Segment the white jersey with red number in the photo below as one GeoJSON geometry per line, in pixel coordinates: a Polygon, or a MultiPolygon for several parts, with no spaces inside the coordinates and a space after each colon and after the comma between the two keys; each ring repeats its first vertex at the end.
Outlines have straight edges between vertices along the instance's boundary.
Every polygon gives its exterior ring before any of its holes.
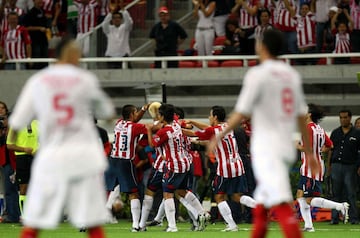
{"type": "Polygon", "coordinates": [[[60,176],[64,179],[79,176],[87,176],[93,174],[101,173],[106,169],[107,164],[101,143],[99,143],[98,133],[93,120],[94,116],[100,119],[113,117],[114,113],[114,108],[109,97],[102,91],[99,82],[94,74],[72,65],[56,64],[45,69],[33,75],[26,83],[18,99],[14,110],[10,118],[10,125],[14,130],[18,130],[24,127],[34,118],[38,119],[39,123],[40,139],[40,148],[36,155],[33,165],[39,171],[56,176],[60,176]]]}
{"type": "Polygon", "coordinates": [[[144,124],[137,123],[121,119],[117,121],[114,130],[114,139],[113,148],[111,154],[111,158],[127,159],[132,160],[135,158],[136,152],[136,148],[141,135],[147,134],[147,130],[144,124]]]}
{"type": "Polygon", "coordinates": [[[317,160],[320,165],[320,171],[314,176],[312,176],[311,171],[309,167],[307,158],[306,157],[304,152],[301,152],[301,156],[302,164],[300,168],[300,174],[303,176],[307,177],[312,178],[319,181],[323,181],[323,177],[325,172],[325,169],[324,162],[321,156],[321,151],[323,147],[324,146],[328,147],[332,147],[332,142],[328,136],[326,134],[324,130],[320,125],[316,124],[313,122],[309,123],[308,122],[307,128],[310,138],[310,145],[312,145],[312,151],[313,149],[315,159],[317,160]]]}
{"type": "Polygon", "coordinates": [[[20,8],[16,7],[13,9],[12,9],[8,7],[6,7],[5,9],[4,7],[3,18],[1,24],[1,30],[2,34],[7,30],[8,26],[8,22],[7,17],[8,19],[8,14],[11,12],[15,12],[19,15],[17,16],[22,16],[24,14],[24,10],[20,8]]]}
{"type": "Polygon", "coordinates": [[[353,21],[353,29],[356,30],[360,30],[360,3],[356,4],[355,0],[350,0],[350,14],[353,21]]]}
{"type": "Polygon", "coordinates": [[[350,35],[348,32],[344,33],[341,33],[337,32],[335,36],[335,46],[334,53],[350,53],[351,51],[350,35]]]}
{"type": "MultiPolygon", "coordinates": [[[[275,24],[276,28],[277,28],[282,31],[295,31],[296,29],[296,22],[295,20],[291,15],[289,11],[285,6],[285,3],[282,1],[284,0],[280,0],[276,2],[276,15],[275,24]]],[[[289,0],[290,5],[295,11],[296,13],[296,5],[294,2],[294,0],[289,0]]]]}
{"type": "Polygon", "coordinates": [[[6,30],[3,36],[1,44],[8,59],[23,59],[27,57],[26,52],[26,45],[32,44],[31,43],[31,41],[30,36],[26,28],[22,26],[18,25],[15,29],[10,29],[6,30]]]}
{"type": "MultiPolygon", "coordinates": [[[[235,136],[233,130],[231,132],[224,136],[217,146],[215,152],[215,156],[218,163],[217,168],[217,175],[221,176],[225,178],[232,178],[240,176],[245,173],[244,166],[238,151],[238,147],[235,136]]],[[[218,135],[227,125],[225,124],[220,124],[216,126],[206,128],[205,130],[197,131],[195,133],[199,138],[199,140],[210,140],[214,135],[218,135]]]]}
{"type": "Polygon", "coordinates": [[[161,147],[163,155],[166,161],[166,166],[169,171],[173,171],[175,173],[184,173],[190,170],[190,162],[184,149],[184,137],[181,128],[173,123],[168,125],[167,125],[160,129],[154,136],[152,140],[152,144],[156,147],[161,147]]]}
{"type": "MultiPolygon", "coordinates": [[[[245,8],[241,7],[239,10],[239,27],[242,29],[247,29],[255,27],[258,23],[256,14],[253,16],[249,14],[245,8]]],[[[245,1],[247,2],[249,8],[252,8],[258,5],[258,0],[249,0],[245,1]]]]}
{"type": "Polygon", "coordinates": [[[315,31],[316,27],[315,16],[312,12],[308,12],[308,13],[304,18],[299,15],[296,16],[296,20],[297,24],[296,23],[297,39],[297,44],[299,48],[311,47],[316,46],[316,33],[315,31]]]}
{"type": "Polygon", "coordinates": [[[91,28],[94,28],[97,24],[97,20],[99,9],[98,10],[99,5],[97,0],[90,0],[90,1],[87,5],[82,4],[79,0],[75,0],[73,3],[75,4],[78,9],[78,32],[80,33],[84,33],[89,32],[91,28]]]}

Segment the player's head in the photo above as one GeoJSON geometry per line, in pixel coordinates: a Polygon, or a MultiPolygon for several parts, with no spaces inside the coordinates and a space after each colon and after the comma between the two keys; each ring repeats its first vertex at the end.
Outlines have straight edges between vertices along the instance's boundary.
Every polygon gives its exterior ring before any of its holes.
{"type": "Polygon", "coordinates": [[[81,51],[78,44],[77,43],[74,38],[68,37],[64,37],[58,44],[55,50],[56,54],[56,58],[58,59],[59,63],[78,65],[79,64],[79,60],[81,57],[81,51]]]}
{"type": "Polygon", "coordinates": [[[220,122],[224,122],[226,117],[226,113],[224,107],[220,106],[213,106],[210,111],[209,120],[211,125],[213,126],[220,122]]]}
{"type": "Polygon", "coordinates": [[[170,104],[162,104],[159,109],[159,112],[160,120],[169,124],[170,123],[174,120],[174,116],[175,110],[174,106],[170,104]]]}
{"type": "Polygon", "coordinates": [[[284,37],[282,32],[276,29],[269,29],[264,31],[262,38],[258,39],[256,42],[256,53],[259,55],[260,59],[265,56],[269,57],[274,58],[280,55],[281,55],[283,49],[284,41],[284,37]]]}
{"type": "Polygon", "coordinates": [[[318,105],[316,105],[311,103],[309,104],[308,105],[308,112],[309,116],[314,123],[318,124],[325,115],[325,112],[323,108],[318,105]]]}
{"type": "Polygon", "coordinates": [[[175,109],[175,113],[178,117],[178,119],[184,119],[185,118],[185,114],[184,110],[180,107],[176,107],[176,105],[174,109],[175,109]]]}
{"type": "Polygon", "coordinates": [[[350,126],[351,126],[351,124],[352,112],[348,109],[344,109],[340,111],[339,114],[340,123],[342,127],[346,128],[350,126]]]}
{"type": "Polygon", "coordinates": [[[123,105],[122,112],[122,116],[124,120],[131,120],[134,115],[137,111],[137,110],[136,106],[132,105],[125,105],[124,107],[123,105]]]}

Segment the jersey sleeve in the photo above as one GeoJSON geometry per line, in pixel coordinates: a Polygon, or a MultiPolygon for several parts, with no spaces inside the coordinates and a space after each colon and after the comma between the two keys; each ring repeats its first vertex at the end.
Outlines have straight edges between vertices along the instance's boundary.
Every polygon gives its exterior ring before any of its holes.
{"type": "Polygon", "coordinates": [[[134,125],[134,131],[136,135],[145,134],[147,134],[147,130],[145,125],[144,124],[136,123],[134,125]]]}
{"type": "Polygon", "coordinates": [[[215,133],[213,128],[211,127],[209,127],[204,130],[196,131],[195,134],[198,138],[199,136],[199,140],[209,140],[213,137],[215,133]]]}
{"type": "Polygon", "coordinates": [[[324,145],[329,148],[332,148],[333,147],[333,143],[331,139],[330,139],[326,133],[325,134],[325,144],[324,145]]]}
{"type": "Polygon", "coordinates": [[[153,147],[158,147],[165,143],[169,138],[168,137],[166,131],[168,131],[164,128],[161,129],[154,135],[152,139],[152,144],[155,146],[153,147]]]}

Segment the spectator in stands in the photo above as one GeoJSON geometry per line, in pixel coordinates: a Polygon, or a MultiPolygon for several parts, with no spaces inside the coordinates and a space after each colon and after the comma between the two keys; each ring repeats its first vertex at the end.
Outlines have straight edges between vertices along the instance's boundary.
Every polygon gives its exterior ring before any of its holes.
{"type": "MultiPolygon", "coordinates": [[[[48,40],[46,34],[49,30],[46,24],[46,18],[44,12],[42,8],[43,4],[43,0],[34,0],[34,7],[30,9],[30,11],[25,15],[24,24],[29,32],[31,38],[32,58],[48,58],[48,40]]],[[[48,63],[34,63],[31,68],[36,69],[40,69],[46,67],[48,63]]]]}
{"type": "MultiPolygon", "coordinates": [[[[348,11],[346,8],[341,9],[339,8],[337,13],[335,13],[335,14],[331,21],[331,28],[335,37],[335,48],[333,52],[336,53],[350,53],[351,51],[350,37],[350,33],[352,30],[353,23],[348,11]],[[340,21],[336,24],[338,17],[341,13],[344,13],[348,20],[348,26],[346,22],[340,21]]],[[[347,56],[343,58],[335,58],[334,61],[335,64],[347,64],[351,61],[350,60],[347,56]]]]}
{"type": "Polygon", "coordinates": [[[77,31],[78,12],[77,8],[74,2],[74,0],[67,0],[67,12],[66,17],[67,15],[66,23],[67,21],[66,28],[67,34],[68,34],[73,37],[76,37],[77,31]]]}
{"type": "Polygon", "coordinates": [[[236,4],[235,5],[232,9],[232,13],[238,16],[239,23],[238,23],[241,30],[245,32],[244,36],[242,36],[241,40],[241,44],[245,54],[254,54],[255,52],[254,38],[252,37],[248,37],[253,35],[255,26],[258,24],[257,19],[258,5],[258,1],[256,0],[236,0],[236,4]]]}
{"type": "MultiPolygon", "coordinates": [[[[187,38],[187,34],[185,31],[177,22],[170,20],[170,17],[168,8],[163,6],[159,8],[158,12],[159,14],[160,22],[156,23],[151,30],[149,37],[154,40],[156,44],[155,51],[155,56],[177,56],[177,50],[179,45],[187,38]]],[[[178,61],[168,61],[167,68],[178,68],[178,61]]],[[[155,68],[161,68],[161,62],[156,60],[155,64],[155,68]]]]}
{"type": "MultiPolygon", "coordinates": [[[[8,22],[9,24],[7,29],[4,33],[1,38],[1,51],[2,57],[1,64],[5,63],[9,59],[23,59],[31,57],[31,41],[30,36],[26,28],[22,26],[20,26],[18,22],[19,20],[18,14],[15,12],[10,12],[8,15],[8,22]]],[[[6,63],[3,69],[15,69],[16,65],[13,63],[6,63]]],[[[21,70],[26,68],[24,63],[21,63],[20,66],[21,70]]]]}
{"type": "Polygon", "coordinates": [[[242,53],[242,46],[240,41],[241,37],[246,33],[239,28],[237,19],[229,18],[226,22],[226,39],[224,42],[224,47],[222,51],[223,56],[224,55],[237,55],[242,53]]]}
{"type": "Polygon", "coordinates": [[[351,0],[350,5],[350,13],[353,23],[353,30],[350,36],[352,48],[353,53],[354,52],[360,52],[360,1],[358,0],[351,0]]]}
{"type": "Polygon", "coordinates": [[[17,0],[4,0],[1,2],[0,9],[0,13],[1,29],[1,34],[3,34],[8,27],[8,14],[11,12],[15,12],[17,13],[19,17],[19,21],[20,25],[21,25],[24,14],[25,13],[23,9],[19,8],[16,6],[17,0]]]}
{"type": "Polygon", "coordinates": [[[195,38],[197,51],[199,56],[208,55],[212,55],[214,38],[215,38],[215,33],[213,23],[214,13],[215,15],[216,2],[213,0],[193,0],[194,7],[193,14],[198,20],[195,33],[195,38]]]}
{"type": "MultiPolygon", "coordinates": [[[[300,14],[296,16],[296,26],[297,38],[298,54],[310,54],[316,52],[316,48],[315,21],[315,17],[313,13],[313,9],[310,9],[310,5],[307,3],[303,3],[300,8],[300,14]]],[[[311,65],[315,63],[313,59],[297,59],[295,64],[304,65],[311,65]]]]}
{"type": "MultiPolygon", "coordinates": [[[[275,1],[271,0],[263,0],[258,3],[259,9],[267,9],[270,13],[270,18],[269,23],[272,25],[274,25],[275,21],[275,15],[276,17],[275,11],[276,7],[275,5],[275,1]]],[[[258,18],[258,22],[259,24],[259,20],[258,18]]],[[[259,17],[259,14],[258,15],[259,17]]]]}
{"type": "Polygon", "coordinates": [[[345,8],[350,14],[350,3],[349,5],[350,0],[338,0],[338,1],[337,7],[343,11],[339,13],[338,20],[346,23],[347,25],[348,23],[348,18],[345,13],[344,10],[345,8]]]}
{"type": "Polygon", "coordinates": [[[213,20],[216,37],[225,35],[225,25],[230,13],[232,8],[234,5],[234,0],[215,0],[216,4],[216,7],[214,16],[213,20]]]}
{"type": "Polygon", "coordinates": [[[324,49],[325,51],[324,42],[325,44],[324,33],[329,18],[328,16],[329,10],[331,7],[336,5],[336,0],[313,0],[312,3],[313,5],[315,1],[314,11],[316,24],[316,52],[321,53],[324,49]]]}
{"type": "Polygon", "coordinates": [[[88,57],[90,54],[90,37],[86,34],[89,32],[97,25],[98,13],[98,9],[101,4],[101,0],[74,0],[74,4],[78,9],[78,30],[76,38],[80,45],[82,50],[83,57],[88,57]]]}
{"type": "Polygon", "coordinates": [[[335,47],[335,37],[332,31],[331,26],[331,21],[332,19],[335,15],[338,10],[339,9],[335,6],[331,6],[328,12],[328,20],[325,25],[324,30],[322,37],[323,41],[323,52],[326,53],[332,53],[335,47]]]}
{"type": "Polygon", "coordinates": [[[269,10],[266,8],[260,8],[258,11],[258,24],[255,28],[254,33],[255,40],[261,39],[265,30],[270,29],[274,28],[273,27],[270,23],[271,18],[271,14],[269,10]]]}
{"type": "Polygon", "coordinates": [[[280,0],[276,2],[276,11],[277,13],[275,23],[275,27],[282,31],[285,41],[288,44],[285,44],[286,46],[284,50],[285,53],[289,53],[294,54],[298,52],[297,47],[296,21],[295,21],[294,17],[296,13],[296,5],[295,0],[280,0]]]}
{"type": "MultiPolygon", "coordinates": [[[[124,4],[122,4],[121,11],[116,11],[116,6],[110,5],[110,13],[105,17],[104,23],[102,27],[104,32],[107,37],[107,48],[104,56],[111,57],[126,57],[130,56],[129,35],[133,25],[133,21],[128,11],[124,9],[124,4]],[[112,23],[110,26],[110,22],[112,23]]],[[[121,68],[122,64],[118,62],[108,62],[108,68],[121,68]]]]}

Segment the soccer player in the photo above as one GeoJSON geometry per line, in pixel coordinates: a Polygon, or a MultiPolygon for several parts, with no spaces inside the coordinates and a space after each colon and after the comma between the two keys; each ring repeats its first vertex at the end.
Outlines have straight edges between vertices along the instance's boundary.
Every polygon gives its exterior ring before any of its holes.
{"type": "MultiPolygon", "coordinates": [[[[217,174],[213,183],[213,188],[215,195],[214,197],[220,213],[228,225],[223,231],[227,232],[230,231],[238,231],[238,228],[232,216],[231,210],[225,198],[225,194],[230,194],[232,198],[235,202],[241,203],[251,208],[255,208],[256,204],[255,200],[248,196],[243,195],[247,190],[247,186],[244,167],[242,160],[239,154],[237,142],[233,131],[230,131],[217,145],[215,155],[217,162],[217,174]]],[[[224,107],[218,106],[213,106],[210,111],[209,120],[211,126],[191,120],[188,122],[202,130],[199,131],[192,131],[183,129],[184,134],[190,136],[195,136],[199,137],[199,140],[208,140],[222,131],[227,124],[225,122],[226,115],[224,107]]]]}
{"type": "Polygon", "coordinates": [[[308,166],[307,158],[303,152],[303,146],[299,143],[296,148],[301,151],[301,156],[302,164],[300,170],[300,179],[297,192],[297,200],[299,203],[301,215],[305,223],[303,231],[314,232],[315,230],[313,226],[310,206],[339,210],[343,215],[344,223],[347,223],[349,206],[347,202],[340,203],[331,201],[324,198],[318,197],[322,194],[321,184],[325,171],[324,162],[321,155],[322,152],[332,149],[333,144],[329,137],[326,134],[324,130],[318,123],[325,116],[323,111],[319,106],[312,104],[308,104],[308,111],[306,119],[308,132],[310,137],[310,141],[314,152],[314,156],[320,165],[320,171],[314,175],[311,174],[311,170],[308,166]]]}
{"type": "Polygon", "coordinates": [[[257,183],[254,195],[257,204],[253,212],[253,224],[252,238],[265,237],[267,232],[268,216],[268,211],[271,207],[278,216],[280,225],[286,237],[297,238],[302,236],[291,206],[293,200],[289,178],[289,168],[296,160],[295,152],[292,137],[298,126],[303,135],[304,151],[309,160],[309,165],[313,173],[317,172],[319,166],[313,156],[309,141],[305,118],[307,110],[302,89],[300,75],[291,67],[277,58],[281,51],[283,42],[283,37],[281,32],[277,30],[268,30],[263,33],[263,38],[256,43],[256,51],[261,64],[249,70],[245,76],[242,89],[235,107],[234,111],[228,121],[228,126],[208,143],[208,152],[213,152],[220,140],[243,121],[251,116],[252,125],[251,152],[254,172],[257,183]]]}
{"type": "Polygon", "coordinates": [[[103,174],[107,164],[101,144],[99,143],[98,134],[93,121],[93,117],[102,118],[112,118],[114,114],[114,108],[109,97],[102,91],[95,75],[78,67],[81,52],[76,42],[69,38],[64,38],[59,44],[56,50],[58,61],[55,65],[40,71],[32,76],[25,85],[19,97],[9,122],[13,130],[9,136],[11,142],[15,141],[19,130],[28,124],[32,118],[38,118],[41,135],[40,140],[41,148],[36,154],[32,169],[32,177],[29,185],[27,202],[25,203],[23,219],[24,228],[22,229],[21,238],[31,238],[38,237],[39,229],[50,229],[56,227],[63,212],[63,208],[67,206],[69,219],[75,227],[88,227],[88,236],[92,238],[100,238],[105,237],[102,227],[108,216],[106,206],[106,194],[104,185],[103,174]]]}

